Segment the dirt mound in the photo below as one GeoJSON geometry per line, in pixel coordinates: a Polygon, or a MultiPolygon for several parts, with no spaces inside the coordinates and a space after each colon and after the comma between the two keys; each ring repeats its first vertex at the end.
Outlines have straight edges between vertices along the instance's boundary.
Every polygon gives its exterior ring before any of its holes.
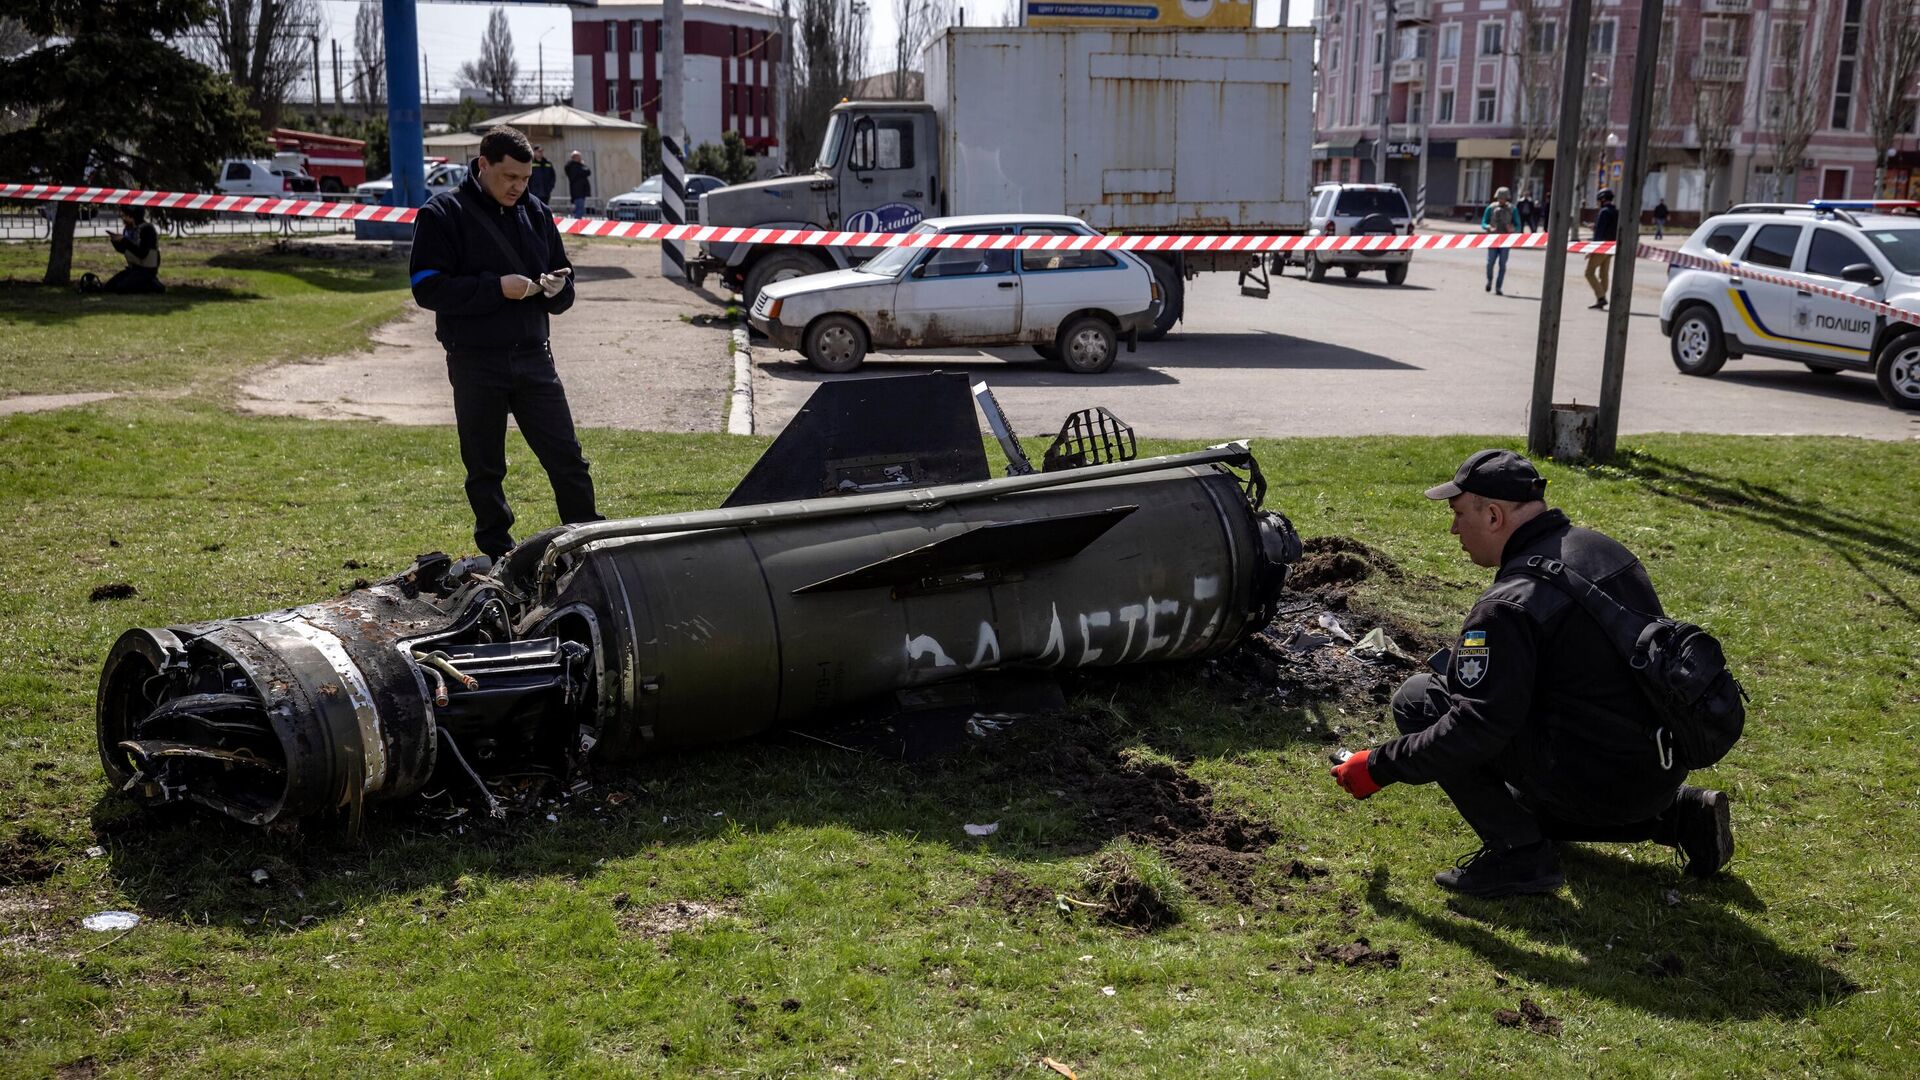
{"type": "Polygon", "coordinates": [[[0,846],[0,885],[20,885],[31,884],[46,880],[58,870],[59,860],[54,839],[30,827],[0,846]]]}
{"type": "Polygon", "coordinates": [[[1174,924],[1181,918],[1176,902],[1168,887],[1172,883],[1155,881],[1152,869],[1131,852],[1119,848],[1103,854],[1090,869],[1086,888],[1099,906],[1100,919],[1137,930],[1150,931],[1174,924]]]}
{"type": "Polygon", "coordinates": [[[1342,536],[1323,536],[1303,539],[1303,557],[1293,565],[1288,578],[1288,586],[1296,591],[1307,592],[1334,587],[1349,587],[1378,573],[1393,578],[1404,576],[1398,565],[1387,555],[1358,540],[1342,536]]]}
{"type": "Polygon", "coordinates": [[[1524,1028],[1535,1034],[1553,1037],[1560,1035],[1563,1027],[1561,1018],[1549,1015],[1533,1000],[1522,998],[1519,1009],[1497,1009],[1494,1014],[1495,1022],[1504,1027],[1524,1028]]]}
{"type": "Polygon", "coordinates": [[[1055,901],[1055,893],[1008,869],[1002,868],[995,870],[976,884],[972,899],[977,905],[998,907],[1007,914],[1016,915],[1052,908],[1055,901]]]}
{"type": "Polygon", "coordinates": [[[1322,960],[1340,964],[1346,967],[1361,967],[1370,966],[1390,969],[1397,968],[1401,961],[1396,948],[1374,949],[1366,938],[1360,937],[1350,944],[1337,946],[1325,942],[1316,948],[1315,956],[1322,960]]]}

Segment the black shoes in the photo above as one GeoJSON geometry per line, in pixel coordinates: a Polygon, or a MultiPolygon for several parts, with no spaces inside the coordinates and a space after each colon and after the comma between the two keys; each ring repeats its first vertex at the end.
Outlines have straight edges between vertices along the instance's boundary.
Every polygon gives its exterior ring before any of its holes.
{"type": "Polygon", "coordinates": [[[1605,300],[1597,300],[1594,304],[1590,305],[1590,309],[1599,310],[1605,310],[1607,305],[1605,300]]]}
{"type": "Polygon", "coordinates": [[[1437,873],[1434,880],[1441,888],[1464,895],[1487,899],[1518,895],[1553,893],[1564,883],[1553,841],[1543,840],[1530,845],[1504,849],[1483,848],[1459,860],[1454,868],[1437,873]]]}
{"type": "Polygon", "coordinates": [[[1729,797],[1721,791],[1697,788],[1683,785],[1675,804],[1677,839],[1675,845],[1686,858],[1685,873],[1695,877],[1710,877],[1727,865],[1734,854],[1729,797]]]}

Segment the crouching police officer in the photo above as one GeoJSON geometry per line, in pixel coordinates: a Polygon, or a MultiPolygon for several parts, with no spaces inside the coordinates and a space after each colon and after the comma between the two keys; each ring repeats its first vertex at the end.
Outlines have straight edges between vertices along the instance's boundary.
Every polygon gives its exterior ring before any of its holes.
{"type": "Polygon", "coordinates": [[[476,520],[474,538],[481,552],[497,560],[514,545],[510,530],[515,518],[504,494],[506,423],[511,414],[549,477],[563,523],[598,521],[592,478],[576,437],[570,408],[549,347],[549,317],[567,312],[575,298],[571,267],[547,206],[528,192],[534,150],[525,136],[511,127],[496,127],[485,135],[467,177],[455,191],[436,195],[418,212],[410,268],[413,295],[423,308],[436,312],[436,335],[446,349],[468,499],[476,520]]]}
{"type": "Polygon", "coordinates": [[[1727,797],[1721,792],[1685,786],[1685,773],[1663,758],[1645,718],[1649,708],[1630,668],[1591,615],[1555,585],[1514,569],[1535,554],[1562,561],[1628,608],[1651,616],[1663,613],[1649,576],[1632,552],[1607,536],[1572,525],[1565,514],[1542,501],[1546,483],[1529,460],[1507,450],[1483,450],[1469,457],[1452,479],[1425,492],[1452,507],[1452,532],[1475,565],[1498,568],[1494,583],[1473,606],[1447,662],[1409,678],[1395,694],[1391,709],[1402,736],[1378,748],[1353,754],[1332,770],[1337,783],[1360,799],[1389,784],[1437,782],[1478,836],[1483,847],[1434,879],[1444,889],[1478,897],[1552,892],[1563,883],[1554,841],[1655,842],[1679,849],[1691,875],[1710,876],[1731,860],[1733,845],[1727,797]]]}

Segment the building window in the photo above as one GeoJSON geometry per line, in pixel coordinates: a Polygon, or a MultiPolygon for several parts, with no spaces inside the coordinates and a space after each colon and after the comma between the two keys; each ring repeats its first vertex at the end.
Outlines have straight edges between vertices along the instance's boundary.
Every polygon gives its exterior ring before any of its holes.
{"type": "Polygon", "coordinates": [[[1478,52],[1482,56],[1501,55],[1503,48],[1504,23],[1495,21],[1480,23],[1479,32],[1478,52]]]}
{"type": "Polygon", "coordinates": [[[1403,28],[1399,33],[1397,59],[1421,59],[1427,56],[1428,31],[1422,27],[1403,28]]]}
{"type": "Polygon", "coordinates": [[[1383,94],[1377,92],[1371,95],[1371,119],[1373,123],[1382,123],[1386,117],[1386,100],[1383,94]]]}
{"type": "Polygon", "coordinates": [[[1341,39],[1335,39],[1330,43],[1329,54],[1329,62],[1328,66],[1330,70],[1336,70],[1340,67],[1341,53],[1341,39]]]}
{"type": "Polygon", "coordinates": [[[1545,56],[1553,54],[1557,45],[1557,21],[1549,18],[1535,18],[1527,27],[1529,52],[1535,56],[1545,56]]]}
{"type": "Polygon", "coordinates": [[[1612,56],[1615,51],[1617,28],[1617,19],[1598,19],[1592,26],[1590,37],[1590,54],[1594,56],[1612,56]]]}
{"type": "Polygon", "coordinates": [[[630,23],[630,40],[629,51],[635,53],[643,52],[644,46],[643,23],[637,19],[630,23]]]}
{"type": "Polygon", "coordinates": [[[1804,39],[1804,24],[1797,22],[1782,22],[1775,24],[1773,31],[1773,61],[1780,63],[1793,64],[1799,61],[1804,39]]]}
{"type": "Polygon", "coordinates": [[[1461,37],[1461,26],[1456,23],[1442,27],[1439,59],[1448,60],[1458,59],[1460,53],[1461,37]]]}
{"type": "Polygon", "coordinates": [[[1492,161],[1484,159],[1474,159],[1461,162],[1461,189],[1463,202],[1472,205],[1483,204],[1489,201],[1492,170],[1492,161]]]}
{"type": "Polygon", "coordinates": [[[1448,89],[1440,92],[1438,103],[1438,110],[1437,123],[1446,124],[1454,122],[1455,104],[1455,91],[1448,89]]]}
{"type": "Polygon", "coordinates": [[[1372,56],[1374,65],[1381,65],[1384,61],[1385,38],[1383,32],[1375,31],[1372,37],[1372,56]]]}
{"type": "Polygon", "coordinates": [[[619,22],[611,20],[602,23],[604,34],[604,50],[608,52],[618,52],[618,38],[619,22]]]}
{"type": "Polygon", "coordinates": [[[1703,21],[1701,51],[1702,55],[1721,56],[1746,56],[1746,22],[1742,19],[1708,17],[1703,21]]]}
{"type": "Polygon", "coordinates": [[[1836,65],[1833,103],[1830,126],[1838,131],[1852,128],[1852,110],[1858,62],[1858,50],[1862,5],[1861,0],[1847,0],[1836,65]]]}
{"type": "Polygon", "coordinates": [[[1424,91],[1414,91],[1410,93],[1407,121],[1411,124],[1419,124],[1424,122],[1424,91]]]}
{"type": "Polygon", "coordinates": [[[606,111],[611,113],[620,111],[617,81],[610,80],[606,83],[604,100],[606,111]]]}
{"type": "Polygon", "coordinates": [[[1495,123],[1497,116],[1497,90],[1493,88],[1478,88],[1475,95],[1474,119],[1476,123],[1485,124],[1495,123]]]}

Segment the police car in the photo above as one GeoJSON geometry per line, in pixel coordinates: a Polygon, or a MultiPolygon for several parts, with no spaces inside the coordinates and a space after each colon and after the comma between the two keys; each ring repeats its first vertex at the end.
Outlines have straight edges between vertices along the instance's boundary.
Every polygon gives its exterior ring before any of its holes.
{"type": "Polygon", "coordinates": [[[1717,373],[1727,360],[1752,355],[1800,362],[1818,374],[1850,370],[1873,373],[1882,396],[1895,407],[1920,410],[1920,216],[1891,210],[1920,204],[1828,201],[1805,204],[1744,204],[1706,220],[1680,250],[1706,260],[1710,268],[1672,263],[1661,307],[1661,329],[1670,339],[1672,359],[1682,373],[1706,377],[1717,373]],[[1873,300],[1916,314],[1911,324],[1848,302],[1835,293],[1873,300]],[[1744,271],[1757,271],[1781,280],[1761,280],[1744,271]]]}

